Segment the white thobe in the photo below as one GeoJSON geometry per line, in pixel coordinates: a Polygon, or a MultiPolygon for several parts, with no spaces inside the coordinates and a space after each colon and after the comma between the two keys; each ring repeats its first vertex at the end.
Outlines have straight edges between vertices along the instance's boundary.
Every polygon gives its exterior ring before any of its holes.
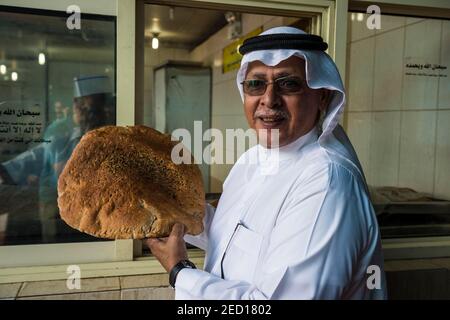
{"type": "Polygon", "coordinates": [[[318,133],[315,129],[290,144],[274,152],[259,145],[250,149],[236,162],[223,185],[223,191],[217,209],[207,205],[204,233],[195,237],[186,235],[184,240],[206,250],[204,270],[194,269],[184,269],[179,272],[176,282],[176,299],[380,299],[387,298],[379,231],[375,215],[362,177],[355,165],[346,159],[321,147],[317,141],[318,133]],[[250,161],[257,154],[258,162],[250,161]],[[267,168],[277,168],[276,172],[267,168]]]}

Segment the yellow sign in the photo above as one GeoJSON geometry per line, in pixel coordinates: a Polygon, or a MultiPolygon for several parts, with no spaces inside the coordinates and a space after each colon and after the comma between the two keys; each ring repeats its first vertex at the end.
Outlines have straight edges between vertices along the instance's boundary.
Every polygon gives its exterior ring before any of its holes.
{"type": "Polygon", "coordinates": [[[238,51],[239,46],[248,38],[256,36],[262,32],[263,29],[262,26],[252,31],[243,37],[240,38],[224,48],[223,51],[223,73],[224,73],[240,68],[240,63],[242,56],[238,51]]]}

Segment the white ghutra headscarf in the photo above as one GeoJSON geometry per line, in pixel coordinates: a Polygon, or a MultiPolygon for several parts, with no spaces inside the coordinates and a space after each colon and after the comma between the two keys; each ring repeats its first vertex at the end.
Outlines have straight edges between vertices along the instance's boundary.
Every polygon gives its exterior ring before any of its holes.
{"type": "MultiPolygon", "coordinates": [[[[309,87],[313,89],[327,89],[333,91],[332,97],[329,105],[321,128],[322,132],[318,139],[320,146],[350,162],[358,171],[365,183],[364,174],[356,153],[348,137],[343,129],[339,124],[339,119],[344,110],[345,98],[345,92],[339,72],[335,64],[329,55],[323,51],[317,50],[277,49],[264,49],[246,53],[243,57],[240,68],[237,74],[237,85],[242,99],[244,102],[244,95],[241,83],[245,78],[249,63],[255,61],[260,61],[268,66],[274,66],[287,59],[293,56],[297,56],[305,60],[305,66],[306,80],[309,87]]],[[[282,34],[307,34],[299,29],[291,27],[277,27],[264,31],[259,35],[282,34]]]]}

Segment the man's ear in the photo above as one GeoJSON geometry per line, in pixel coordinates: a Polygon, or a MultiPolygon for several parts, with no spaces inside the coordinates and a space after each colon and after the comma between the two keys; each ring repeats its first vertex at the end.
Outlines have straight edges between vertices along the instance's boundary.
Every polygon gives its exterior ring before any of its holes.
{"type": "Polygon", "coordinates": [[[319,109],[321,112],[325,111],[326,113],[329,104],[331,100],[332,96],[332,91],[327,89],[320,89],[320,100],[319,109]]]}

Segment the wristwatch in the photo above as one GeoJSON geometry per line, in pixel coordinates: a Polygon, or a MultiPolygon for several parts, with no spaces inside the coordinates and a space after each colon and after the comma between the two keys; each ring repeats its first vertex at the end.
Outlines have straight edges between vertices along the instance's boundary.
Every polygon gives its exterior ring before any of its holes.
{"type": "Polygon", "coordinates": [[[172,269],[170,272],[169,277],[169,282],[172,288],[175,288],[175,284],[177,276],[180,271],[185,268],[196,269],[196,268],[195,264],[188,260],[182,260],[176,264],[172,269]]]}

